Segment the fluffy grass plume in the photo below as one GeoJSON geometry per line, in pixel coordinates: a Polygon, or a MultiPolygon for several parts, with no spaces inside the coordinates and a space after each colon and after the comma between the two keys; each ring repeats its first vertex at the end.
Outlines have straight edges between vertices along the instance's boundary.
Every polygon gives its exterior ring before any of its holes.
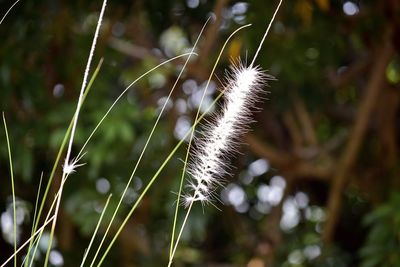
{"type": "Polygon", "coordinates": [[[188,167],[188,172],[192,178],[189,183],[190,193],[183,196],[185,206],[189,206],[193,201],[209,202],[216,187],[222,184],[223,178],[227,173],[227,156],[231,155],[238,145],[241,137],[249,127],[249,123],[251,120],[251,110],[260,95],[268,77],[260,68],[251,66],[247,67],[240,62],[233,65],[227,76],[227,84],[224,89],[224,93],[225,102],[220,112],[213,114],[214,121],[207,125],[203,137],[197,140],[197,147],[194,152],[188,167]]]}
{"type": "MultiPolygon", "coordinates": [[[[235,64],[232,65],[230,72],[228,72],[226,85],[223,91],[225,98],[225,103],[220,112],[214,115],[214,121],[208,124],[202,138],[198,139],[197,147],[191,155],[187,170],[190,176],[188,188],[190,188],[189,193],[183,195],[182,201],[187,209],[187,210],[175,242],[175,232],[176,222],[174,221],[168,267],[172,266],[173,260],[183,231],[194,203],[198,201],[204,204],[212,201],[212,197],[218,186],[223,184],[223,179],[229,169],[227,158],[235,150],[240,141],[241,136],[249,127],[251,120],[251,111],[255,103],[259,97],[263,87],[270,76],[266,75],[259,66],[254,65],[256,59],[268,34],[272,24],[283,1],[280,0],[253,58],[249,66],[242,64],[240,60],[235,64]]],[[[206,86],[200,105],[201,105],[208,86],[206,86]]],[[[188,149],[188,154],[191,148],[191,140],[190,138],[188,149]]],[[[185,174],[187,158],[183,169],[183,174],[185,174]]],[[[178,196],[178,204],[179,202],[180,190],[178,196]]],[[[176,210],[175,219],[178,211],[176,210]]]]}
{"type": "Polygon", "coordinates": [[[282,3],[282,0],[280,0],[253,58],[249,66],[245,66],[240,60],[236,64],[232,64],[231,71],[228,72],[226,85],[224,89],[226,102],[221,111],[215,115],[215,122],[208,125],[203,138],[197,143],[198,149],[194,152],[188,167],[188,172],[191,176],[189,183],[192,192],[183,196],[183,201],[186,207],[191,207],[192,203],[199,200],[203,203],[210,201],[216,186],[222,184],[224,175],[226,175],[227,165],[226,157],[230,155],[235,149],[242,134],[249,128],[251,109],[259,97],[262,88],[266,83],[267,78],[273,78],[264,74],[259,66],[254,66],[255,61],[270,30],[271,26],[282,3]]]}

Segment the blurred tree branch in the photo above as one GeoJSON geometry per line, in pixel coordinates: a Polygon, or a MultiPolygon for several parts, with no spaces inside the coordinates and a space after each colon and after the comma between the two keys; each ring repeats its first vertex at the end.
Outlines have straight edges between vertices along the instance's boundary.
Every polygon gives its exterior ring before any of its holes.
{"type": "Polygon", "coordinates": [[[277,149],[270,146],[261,140],[253,134],[248,134],[246,137],[246,142],[254,153],[260,157],[267,159],[272,165],[279,169],[282,173],[289,174],[298,179],[310,179],[325,180],[329,179],[332,170],[329,164],[316,164],[310,163],[308,157],[307,159],[303,159],[299,157],[277,149]]]}
{"type": "Polygon", "coordinates": [[[331,243],[334,235],[334,231],[338,220],[342,201],[342,194],[348,180],[352,167],[356,160],[366,133],[367,127],[376,103],[376,100],[385,83],[385,73],[386,67],[392,58],[394,51],[391,41],[391,35],[387,34],[385,37],[384,43],[376,55],[376,61],[371,70],[371,75],[365,90],[365,95],[360,105],[354,125],[346,147],[336,167],[332,182],[332,186],[329,195],[327,208],[328,210],[328,215],[323,234],[323,241],[326,243],[331,243]]]}

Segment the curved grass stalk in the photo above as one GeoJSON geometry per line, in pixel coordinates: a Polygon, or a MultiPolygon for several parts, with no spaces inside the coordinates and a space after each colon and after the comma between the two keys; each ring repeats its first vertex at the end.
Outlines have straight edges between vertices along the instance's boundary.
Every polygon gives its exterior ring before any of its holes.
{"type": "MultiPolygon", "coordinates": [[[[73,119],[71,121],[61,144],[54,164],[53,165],[52,169],[39,209],[37,214],[34,218],[34,225],[33,229],[34,234],[24,243],[23,248],[29,243],[27,255],[29,258],[31,254],[33,258],[34,257],[37,247],[36,245],[33,254],[30,253],[34,241],[33,237],[39,234],[39,239],[45,227],[38,228],[42,231],[36,231],[39,223],[39,220],[43,211],[45,202],[49,191],[51,182],[54,178],[55,172],[57,168],[63,152],[71,130],[73,119]]],[[[83,95],[83,104],[101,68],[104,59],[101,59],[94,72],[83,95]]],[[[58,190],[53,201],[46,218],[44,225],[47,225],[52,219],[53,221],[54,215],[49,220],[49,217],[56,201],[58,198],[60,190],[58,190]]],[[[192,53],[186,53],[170,59],[166,61],[161,63],[155,67],[151,69],[152,71],[178,58],[186,56],[192,53]]],[[[25,262],[25,266],[31,266],[33,263],[33,259],[30,262],[26,257],[25,262]]],[[[11,256],[11,258],[15,256],[22,248],[19,248],[16,253],[11,256]]],[[[0,267],[3,267],[9,260],[4,263],[0,267]]],[[[61,181],[65,184],[65,179],[61,181]]],[[[136,79],[135,82],[136,82],[140,79],[136,79]]],[[[101,125],[97,125],[96,129],[97,128],[101,125]]],[[[95,134],[93,131],[91,135],[95,134]]],[[[150,73],[149,70],[146,74],[150,73]]],[[[143,78],[144,74],[140,77],[143,78]]],[[[129,85],[132,86],[133,84],[129,85]]]]}
{"type": "MultiPolygon", "coordinates": [[[[190,52],[184,55],[188,56],[170,91],[150,132],[148,137],[131,174],[126,185],[115,210],[107,227],[99,246],[97,250],[90,266],[93,266],[101,249],[106,237],[108,233],[125,196],[128,189],[143,157],[148,145],[161,118],[172,94],[178,83],[189,61],[192,54],[198,55],[194,51],[201,36],[206,26],[210,19],[208,19],[201,30],[190,52]]],[[[122,93],[115,101],[100,121],[93,131],[88,140],[92,137],[94,133],[105,118],[117,102],[128,89],[135,83],[140,79],[151,72],[156,68],[161,65],[166,63],[167,61],[160,64],[154,68],[148,71],[139,77],[126,88],[122,93]]],[[[88,141],[87,141],[82,148],[79,153],[82,153],[84,148],[88,141]]],[[[179,57],[183,55],[181,55],[168,60],[169,61],[173,60],[179,57]]]]}
{"type": "MultiPolygon", "coordinates": [[[[27,266],[31,267],[33,266],[34,258],[35,260],[34,256],[39,245],[39,242],[42,236],[42,234],[44,230],[44,228],[43,228],[33,241],[32,244],[34,246],[33,253],[33,257],[30,258],[30,264],[27,266]]],[[[23,263],[21,264],[24,264],[29,261],[28,260],[27,255],[24,259],[23,263]]]]}
{"type": "MultiPolygon", "coordinates": [[[[67,176],[72,170],[68,174],[65,170],[72,165],[70,165],[70,158],[71,154],[72,146],[74,140],[76,128],[79,117],[80,112],[83,101],[83,97],[86,86],[90,68],[92,60],[98,37],[107,1],[108,0],[103,0],[102,8],[101,9],[96,28],[91,47],[86,66],[82,83],[80,91],[77,105],[75,113],[70,136],[66,155],[63,170],[62,181],[66,180],[67,176]]],[[[63,191],[63,187],[64,183],[61,183],[60,187],[59,194],[55,208],[55,219],[53,220],[50,235],[48,246],[45,259],[44,267],[47,267],[50,253],[51,246],[53,239],[56,224],[63,191]]]]}
{"type": "MultiPolygon", "coordinates": [[[[25,266],[27,267],[29,263],[29,258],[33,243],[33,237],[40,232],[39,239],[45,227],[40,228],[42,231],[35,231],[37,229],[44,206],[50,187],[63,152],[69,136],[73,127],[75,119],[75,114],[72,119],[64,137],[56,158],[55,162],[52,168],[46,188],[38,211],[36,216],[34,216],[33,230],[34,234],[24,243],[24,247],[29,243],[27,258],[25,258],[25,266]]],[[[81,158],[83,150],[97,129],[108,114],[125,92],[134,84],[139,80],[156,69],[176,59],[194,54],[196,55],[196,53],[193,52],[180,55],[165,61],[148,71],[144,74],[139,77],[127,87],[124,91],[112,105],[93,131],[79,153],[77,158],[81,158]]],[[[85,99],[91,88],[94,81],[97,76],[102,64],[103,59],[101,59],[94,73],[89,82],[87,87],[84,91],[80,106],[81,107],[85,99]]],[[[50,222],[48,218],[52,209],[51,207],[45,221],[44,225],[46,225],[50,222]]],[[[59,189],[53,202],[52,207],[55,201],[59,198],[61,189],[60,191],[59,189]]],[[[62,187],[66,179],[67,175],[63,175],[61,187],[62,187]]],[[[85,70],[85,76],[87,77],[86,73],[89,71],[85,70]]],[[[37,246],[36,247],[34,252],[32,255],[34,256],[37,246]]],[[[12,257],[17,256],[15,252],[12,257]]],[[[52,221],[55,216],[51,218],[52,221]]],[[[84,78],[85,81],[88,78],[84,78]]],[[[18,249],[18,253],[21,249],[18,249]]],[[[33,263],[32,260],[30,265],[33,263]]]]}
{"type": "Polygon", "coordinates": [[[11,6],[4,15],[0,21],[0,25],[1,25],[5,18],[12,9],[20,0],[16,0],[13,4],[12,6],[11,4],[11,6]]]}
{"type": "Polygon", "coordinates": [[[273,22],[274,22],[276,16],[280,8],[283,1],[284,0],[279,0],[279,2],[270,21],[266,30],[262,38],[256,51],[252,61],[249,67],[253,67],[253,66],[258,55],[262,47],[269,32],[273,22]]]}
{"type": "MultiPolygon", "coordinates": [[[[41,239],[43,232],[45,228],[43,226],[40,231],[34,232],[36,233],[31,234],[31,237],[38,235],[37,238],[38,239],[34,241],[33,240],[32,238],[31,244],[33,242],[33,245],[36,241],[32,255],[29,266],[30,267],[34,264],[33,263],[37,249],[39,244],[39,240],[41,239]]],[[[45,224],[47,224],[51,219],[55,217],[55,215],[54,215],[50,218],[51,212],[52,212],[54,208],[60,193],[60,189],[59,189],[56,194],[55,198],[54,198],[52,203],[46,216],[44,225],[45,224]]],[[[63,179],[62,184],[66,182],[63,179]]],[[[27,254],[31,252],[30,251],[29,249],[27,254]]],[[[29,261],[24,261],[27,262],[29,261]]]]}
{"type": "MultiPolygon", "coordinates": [[[[39,224],[40,219],[50,188],[50,186],[54,178],[55,173],[58,166],[66,144],[72,127],[73,119],[72,118],[68,128],[63,138],[63,140],[57,153],[56,159],[53,165],[46,187],[45,191],[43,195],[39,209],[37,214],[34,218],[33,228],[33,232],[35,232],[39,224]]],[[[84,102],[101,68],[104,59],[101,59],[98,64],[89,82],[84,94],[82,103],[84,102]]],[[[29,262],[30,252],[32,245],[33,239],[29,245],[27,253],[27,257],[25,261],[25,267],[27,267],[29,262]]],[[[50,209],[47,216],[48,219],[50,213],[50,209]]],[[[58,193],[56,196],[57,197],[58,193]]]]}
{"type": "MultiPolygon", "coordinates": [[[[195,194],[200,194],[197,187],[194,195],[190,198],[191,200],[189,203],[188,208],[178,235],[177,240],[171,253],[170,251],[170,257],[168,267],[172,266],[172,261],[174,256],[180,239],[192,208],[195,201],[198,200],[204,201],[201,197],[195,194]]],[[[258,47],[251,63],[247,70],[253,70],[257,71],[257,69],[253,67],[255,61],[268,34],[272,24],[280,7],[282,3],[282,0],[280,0],[276,9],[270,21],[268,26],[258,47]]],[[[181,194],[183,179],[186,172],[186,169],[191,142],[193,137],[194,129],[189,141],[189,145],[187,151],[186,157],[184,163],[184,168],[182,174],[180,190],[178,196],[182,195],[181,194]]],[[[247,81],[243,84],[250,85],[255,85],[257,88],[257,84],[253,84],[254,80],[252,81],[247,81]]],[[[257,80],[257,76],[261,78],[263,76],[254,75],[253,79],[257,80]]],[[[235,73],[236,77],[239,78],[239,70],[235,73]]],[[[206,88],[205,90],[200,103],[202,103],[205,94],[206,88]]],[[[253,71],[250,71],[250,73],[254,74],[253,71]]],[[[248,79],[245,76],[244,80],[248,79]]],[[[200,181],[198,186],[201,186],[200,181]]],[[[205,173],[205,170],[201,171],[205,173]]],[[[200,107],[198,111],[199,114],[200,107]]],[[[174,237],[172,235],[172,240],[174,237]]],[[[173,243],[171,240],[171,244],[173,243]]],[[[179,197],[178,202],[179,204],[179,197]]],[[[175,222],[174,225],[175,228],[175,222]]],[[[214,66],[215,67],[216,63],[214,66]]],[[[197,114],[196,117],[197,119],[197,114]]]]}
{"type": "Polygon", "coordinates": [[[132,180],[147,147],[151,139],[156,127],[171,96],[173,91],[176,86],[178,81],[184,70],[184,68],[187,64],[191,55],[198,55],[192,51],[191,52],[176,56],[159,64],[143,74],[136,79],[121,93],[108,110],[96,126],[80,151],[78,156],[83,154],[83,150],[96,131],[115,105],[127,90],[132,86],[139,80],[147,75],[156,69],[167,63],[176,59],[185,56],[189,56],[177,79],[173,86],[173,88],[170,92],[162,108],[150,133],[143,149],[126,185],[119,201],[115,210],[107,227],[103,237],[97,250],[90,266],[93,266],[96,259],[99,253],[107,235],[115,218],[120,206],[132,180]]]}
{"type": "MultiPolygon", "coordinates": [[[[106,112],[94,128],[82,147],[79,152],[77,158],[80,158],[82,155],[84,150],[91,139],[100,126],[109,114],[114,107],[119,101],[126,92],[135,84],[140,80],[149,74],[162,66],[175,60],[184,57],[188,56],[189,57],[192,55],[197,55],[197,54],[193,52],[188,52],[190,53],[184,53],[171,58],[160,63],[154,67],[150,69],[141,75],[125,88],[123,92],[119,95],[106,112]]],[[[165,110],[165,103],[163,107],[165,110]]],[[[162,112],[159,113],[162,114],[162,112]]]]}
{"type": "MultiPolygon", "coordinates": [[[[6,137],[7,144],[7,148],[9,159],[9,163],[11,180],[12,196],[13,216],[13,229],[14,245],[13,243],[14,249],[14,253],[16,252],[17,248],[16,240],[17,236],[16,225],[16,205],[15,190],[14,179],[13,170],[12,157],[9,138],[7,125],[4,113],[3,111],[2,115],[3,121],[6,137]]],[[[15,253],[14,262],[14,267],[18,266],[17,265],[17,258],[15,253]]]]}
{"type": "MultiPolygon", "coordinates": [[[[131,216],[145,195],[159,175],[163,169],[175,153],[179,147],[183,144],[185,139],[190,136],[192,132],[196,126],[202,119],[205,115],[213,106],[223,94],[222,92],[211,104],[210,106],[204,114],[198,117],[194,124],[188,131],[181,140],[174,148],[167,157],[151,179],[138,198],[119,228],[118,229],[112,240],[104,253],[97,266],[98,267],[102,264],[105,258],[109,252],[114,243],[131,216]]],[[[245,25],[238,29],[235,33],[239,30],[250,25],[245,25]]],[[[92,264],[95,262],[93,260],[92,264]]],[[[215,67],[214,70],[215,72],[215,67]]]]}
{"type": "Polygon", "coordinates": [[[147,192],[158,177],[162,171],[169,161],[184,142],[187,137],[189,137],[191,132],[211,109],[218,101],[222,97],[223,93],[222,91],[210,105],[208,109],[199,117],[197,121],[195,121],[192,127],[188,130],[180,141],[176,145],[169,154],[158,169],[144,189],[121,224],[102,257],[96,267],[100,267],[104,260],[117,238],[139,204],[146,194],[147,192]]]}
{"type": "MultiPolygon", "coordinates": [[[[35,228],[37,216],[38,208],[39,201],[41,188],[43,179],[43,173],[42,171],[40,178],[37,195],[36,198],[34,212],[32,226],[31,233],[31,237],[34,233],[35,231],[34,227],[35,228]]],[[[29,258],[28,255],[23,259],[21,266],[25,265],[25,262],[27,262],[29,258]]]]}
{"type": "MultiPolygon", "coordinates": [[[[195,128],[194,127],[190,135],[187,151],[185,156],[184,165],[181,176],[180,184],[177,196],[177,203],[174,216],[173,229],[172,227],[171,242],[170,247],[169,262],[172,262],[174,251],[174,243],[176,227],[177,219],[179,210],[179,206],[182,193],[184,177],[186,172],[188,157],[189,159],[189,153],[194,135],[195,128]]],[[[226,46],[232,37],[239,31],[247,27],[251,26],[251,24],[247,24],[237,29],[228,37],[220,51],[220,52],[214,64],[209,76],[200,101],[199,107],[196,114],[195,120],[196,122],[200,114],[200,108],[202,105],[207,91],[213,75],[214,75],[217,65],[221,58],[223,52],[226,46]]],[[[177,242],[180,240],[178,238],[177,242]]]]}
{"type": "MultiPolygon", "coordinates": [[[[28,266],[31,267],[33,264],[34,259],[38,248],[39,242],[42,236],[43,232],[45,228],[42,228],[41,230],[31,234],[31,237],[38,235],[37,236],[36,240],[31,239],[30,245],[31,247],[34,243],[35,244],[33,249],[32,256],[29,263],[29,259],[28,255],[32,254],[30,253],[32,248],[30,247],[29,247],[26,258],[24,259],[25,263],[26,264],[30,263],[29,264],[28,266]],[[35,243],[36,241],[36,245],[35,243]]],[[[59,195],[60,191],[57,191],[56,195],[52,202],[48,212],[45,219],[45,223],[43,224],[47,224],[50,220],[50,217],[51,213],[53,210],[59,195]]],[[[53,215],[52,219],[54,217],[53,215]]]]}
{"type": "Polygon", "coordinates": [[[169,267],[172,265],[173,259],[177,249],[179,242],[185,226],[187,222],[189,216],[192,208],[193,206],[194,201],[191,201],[189,205],[183,221],[182,224],[182,225],[179,231],[176,242],[170,255],[170,257],[168,263],[168,267],[169,267]]]}
{"type": "Polygon", "coordinates": [[[39,232],[43,231],[46,226],[55,219],[55,215],[54,215],[42,225],[35,233],[20,246],[0,267],[5,267],[7,263],[13,259],[21,250],[31,242],[39,232]]]}
{"type": "Polygon", "coordinates": [[[92,235],[90,242],[87,249],[85,251],[80,267],[84,267],[83,266],[85,262],[96,235],[102,220],[105,212],[108,206],[110,200],[112,196],[112,194],[110,194],[107,200],[100,217],[97,223],[95,230],[92,235]]]}
{"type": "Polygon", "coordinates": [[[213,114],[215,118],[215,122],[206,124],[207,134],[203,138],[199,140],[198,147],[191,159],[188,172],[192,179],[189,183],[189,188],[194,192],[184,196],[185,205],[188,208],[178,235],[177,240],[167,266],[171,266],[181,236],[186,224],[194,202],[199,201],[202,203],[211,203],[211,199],[216,187],[222,184],[221,179],[226,172],[225,169],[226,165],[224,155],[236,147],[238,143],[237,135],[246,131],[250,120],[251,108],[258,98],[257,93],[261,92],[261,87],[264,83],[265,77],[259,68],[249,67],[244,67],[240,65],[233,69],[233,75],[229,78],[228,82],[224,87],[225,102],[220,112],[213,114]]]}
{"type": "MultiPolygon", "coordinates": [[[[38,213],[37,218],[33,217],[35,221],[33,231],[34,233],[38,226],[38,225],[47,195],[49,191],[50,185],[53,179],[60,160],[63,152],[71,130],[74,117],[73,117],[65,134],[61,145],[57,154],[57,156],[50,175],[38,213]]],[[[100,70],[104,60],[103,61],[103,57],[99,62],[86,88],[83,96],[82,103],[83,104],[100,70]]],[[[34,250],[32,254],[30,252],[32,248],[33,243],[33,239],[30,239],[31,241],[29,245],[27,254],[27,258],[25,258],[25,267],[32,266],[35,254],[36,254],[38,244],[35,245],[34,250]],[[32,255],[31,261],[28,260],[30,255],[32,255]]],[[[51,213],[58,198],[60,193],[60,188],[57,192],[49,210],[46,216],[45,222],[47,223],[49,219],[51,213]]],[[[35,235],[39,233],[38,238],[40,240],[44,229],[43,227],[41,232],[37,231],[35,235]]],[[[66,180],[66,178],[61,181],[62,187],[66,180]]]]}
{"type": "MultiPolygon", "coordinates": [[[[32,255],[30,259],[30,263],[29,262],[28,257],[29,256],[32,249],[31,246],[28,250],[27,255],[25,259],[25,264],[26,264],[29,263],[29,266],[28,264],[29,267],[33,266],[33,262],[35,258],[35,255],[37,251],[39,244],[40,239],[42,238],[43,232],[45,228],[44,227],[39,231],[38,231],[33,234],[31,234],[31,237],[38,235],[37,236],[36,240],[31,239],[30,246],[34,245],[32,255]]],[[[45,223],[43,225],[47,224],[50,220],[50,217],[51,213],[53,210],[58,198],[59,194],[60,191],[58,191],[50,207],[45,219],[45,223]]],[[[56,216],[54,215],[52,218],[53,218],[56,216]]]]}
{"type": "Polygon", "coordinates": [[[40,178],[38,189],[38,190],[36,198],[34,212],[32,225],[31,234],[31,236],[34,232],[34,227],[36,224],[38,208],[39,198],[40,198],[40,194],[43,178],[43,173],[42,171],[40,178]]]}

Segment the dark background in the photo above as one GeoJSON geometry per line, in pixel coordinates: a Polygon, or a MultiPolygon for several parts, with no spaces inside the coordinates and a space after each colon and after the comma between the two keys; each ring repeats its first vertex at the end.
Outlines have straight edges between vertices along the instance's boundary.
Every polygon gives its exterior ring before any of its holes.
{"type": "MultiPolygon", "coordinates": [[[[399,174],[400,92],[400,2],[396,0],[377,1],[287,0],[283,4],[257,60],[258,64],[277,79],[269,82],[268,93],[257,106],[251,132],[242,137],[243,143],[231,161],[234,167],[215,205],[195,205],[177,252],[174,266],[336,266],[400,266],[400,178],[399,174]]],[[[274,1],[147,0],[137,1],[114,0],[108,3],[92,67],[92,73],[101,58],[105,60],[83,107],[73,149],[73,157],[112,102],[134,79],[163,60],[190,49],[205,22],[210,15],[214,18],[200,39],[196,57],[191,61],[172,96],[167,113],[163,115],[134,178],[117,219],[106,240],[107,245],[143,188],[178,141],[180,133],[195,116],[199,94],[227,37],[242,24],[254,24],[240,32],[229,42],[212,80],[220,87],[231,57],[251,60],[278,2],[274,1]]],[[[16,4],[0,26],[0,107],[7,119],[14,167],[19,245],[29,237],[41,172],[44,178],[40,196],[47,181],[61,142],[75,109],[86,62],[102,1],[21,1],[16,4]]],[[[174,82],[183,61],[178,60],[153,72],[132,87],[101,126],[87,147],[83,166],[66,181],[56,232],[56,242],[50,264],[78,267],[108,195],[114,193],[106,219],[110,218],[159,111],[174,82]]],[[[104,266],[166,266],[176,197],[185,150],[184,146],[175,154],[134,213],[107,258],[104,266]]],[[[4,130],[0,132],[0,210],[1,214],[0,261],[4,261],[13,251],[11,183],[4,130]]],[[[45,215],[59,185],[61,167],[59,163],[45,207],[45,215]]],[[[45,245],[38,249],[36,267],[44,263],[45,245]]],[[[13,2],[0,0],[0,16],[4,14],[13,2]]],[[[106,223],[100,227],[100,235],[105,231],[106,223]]],[[[101,238],[97,236],[94,245],[95,250],[101,238]]],[[[217,95],[217,90],[208,99],[217,95]]]]}

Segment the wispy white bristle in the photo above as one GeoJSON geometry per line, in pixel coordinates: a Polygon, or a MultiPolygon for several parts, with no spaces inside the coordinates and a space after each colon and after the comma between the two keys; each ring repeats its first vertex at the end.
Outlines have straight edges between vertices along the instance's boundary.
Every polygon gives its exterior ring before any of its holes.
{"type": "Polygon", "coordinates": [[[227,157],[236,147],[238,143],[238,139],[248,128],[251,119],[250,117],[252,108],[257,100],[262,87],[265,83],[267,76],[257,67],[250,66],[246,67],[241,64],[233,66],[230,73],[227,76],[227,84],[225,90],[225,103],[220,112],[214,115],[214,122],[207,125],[203,138],[198,140],[197,147],[189,164],[188,171],[191,177],[191,181],[189,187],[191,192],[183,197],[185,205],[189,205],[195,201],[208,202],[215,189],[215,187],[223,183],[223,178],[227,173],[228,166],[227,157]]]}

